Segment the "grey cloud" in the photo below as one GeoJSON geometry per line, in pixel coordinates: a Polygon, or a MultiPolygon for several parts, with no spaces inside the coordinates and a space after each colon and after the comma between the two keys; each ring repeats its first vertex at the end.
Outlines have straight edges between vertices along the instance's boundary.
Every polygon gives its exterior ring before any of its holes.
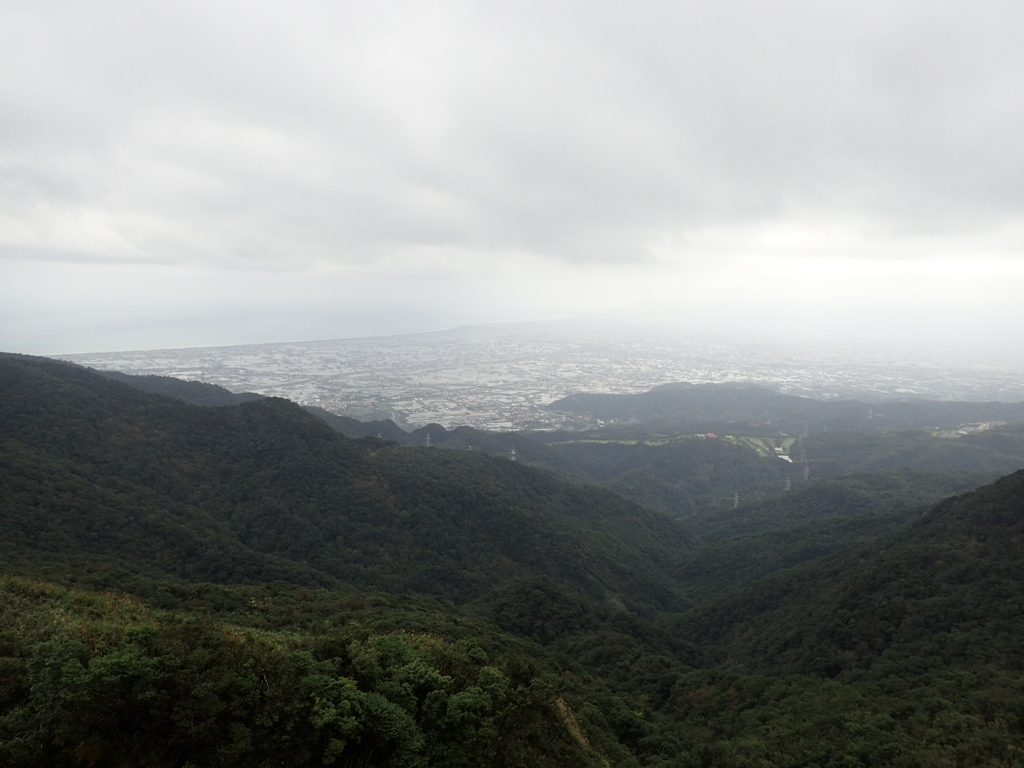
{"type": "Polygon", "coordinates": [[[767,221],[795,210],[867,217],[895,231],[986,228],[1020,210],[1022,182],[1022,13],[1012,4],[894,3],[529,3],[503,7],[456,3],[296,4],[285,11],[271,4],[22,4],[8,13],[9,39],[27,39],[4,56],[19,74],[8,78],[3,98],[14,117],[4,131],[7,158],[43,173],[67,159],[67,176],[56,185],[84,190],[130,222],[119,234],[135,248],[230,262],[318,259],[369,261],[396,247],[450,246],[487,254],[511,248],[568,260],[636,259],[659,237],[727,223],[767,221]]]}
{"type": "MultiPolygon", "coordinates": [[[[998,284],[1002,259],[1017,261],[1024,250],[1024,47],[1024,9],[1012,2],[921,1],[840,3],[737,0],[706,2],[530,0],[514,3],[438,2],[262,2],[34,2],[11,0],[0,6],[0,268],[17,277],[26,262],[74,265],[81,285],[142,265],[231,271],[254,298],[239,304],[241,316],[270,300],[267,283],[300,293],[327,278],[344,282],[349,295],[439,291],[487,296],[475,309],[497,319],[516,319],[521,293],[499,308],[501,282],[519,272],[519,291],[550,287],[534,308],[558,303],[554,282],[581,280],[596,306],[623,305],[618,292],[672,297],[712,284],[723,302],[736,291],[714,272],[757,262],[778,285],[749,285],[745,291],[799,295],[802,262],[975,259],[998,284]]],[[[178,281],[163,318],[192,295],[189,281],[178,281]]],[[[111,307],[134,287],[128,278],[103,293],[111,307]]],[[[221,317],[206,304],[194,316],[221,317]]],[[[216,286],[233,283],[218,271],[216,286]]],[[[125,297],[126,316],[138,308],[125,297]]]]}

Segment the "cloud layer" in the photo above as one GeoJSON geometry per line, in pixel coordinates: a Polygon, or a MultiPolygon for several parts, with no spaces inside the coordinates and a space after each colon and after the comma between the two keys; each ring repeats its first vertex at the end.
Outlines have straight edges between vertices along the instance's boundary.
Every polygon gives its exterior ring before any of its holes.
{"type": "Polygon", "coordinates": [[[233,2],[11,2],[0,8],[0,319],[7,348],[52,351],[312,338],[437,327],[446,323],[518,319],[635,305],[680,322],[713,315],[737,325],[771,308],[839,331],[866,305],[890,323],[892,300],[921,311],[953,303],[973,322],[971,333],[991,334],[1022,319],[1011,296],[1024,285],[1019,264],[1024,248],[1024,10],[1012,2],[612,2],[233,2]]]}

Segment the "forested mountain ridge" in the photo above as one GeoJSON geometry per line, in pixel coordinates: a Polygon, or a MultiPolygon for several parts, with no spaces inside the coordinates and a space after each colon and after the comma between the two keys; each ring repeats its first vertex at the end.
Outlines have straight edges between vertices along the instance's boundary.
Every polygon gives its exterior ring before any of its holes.
{"type": "Polygon", "coordinates": [[[832,432],[815,434],[803,439],[800,445],[813,476],[821,478],[843,474],[888,471],[905,468],[932,470],[945,470],[1007,474],[1024,467],[1024,426],[1016,423],[951,439],[936,437],[923,430],[882,433],[832,432]]]}
{"type": "Polygon", "coordinates": [[[988,474],[906,470],[868,475],[849,475],[795,486],[791,492],[739,504],[734,508],[707,509],[688,519],[703,544],[673,572],[691,597],[702,599],[751,584],[764,577],[846,549],[855,544],[881,538],[901,530],[941,499],[973,490],[996,478],[988,474]]]}
{"type": "Polygon", "coordinates": [[[952,497],[926,509],[905,529],[792,570],[782,571],[699,608],[686,617],[679,630],[686,639],[712,647],[740,668],[786,673],[844,676],[901,674],[901,669],[927,671],[954,666],[968,668],[983,664],[1019,672],[1024,666],[1019,638],[1024,635],[1024,470],[970,493],[952,497]]]}
{"type": "MultiPolygon", "coordinates": [[[[1008,425],[941,440],[927,431],[823,431],[801,438],[792,449],[797,465],[767,460],[748,445],[751,439],[742,435],[770,432],[774,437],[760,441],[768,445],[781,445],[780,431],[767,425],[733,424],[741,436],[717,440],[699,440],[663,423],[611,427],[574,433],[562,432],[492,433],[463,426],[448,430],[435,423],[407,433],[391,421],[362,422],[307,405],[305,410],[349,437],[379,437],[407,446],[425,446],[478,451],[550,469],[566,479],[577,481],[596,480],[628,499],[682,516],[734,497],[764,497],[808,476],[817,479],[853,473],[886,472],[912,467],[925,470],[1004,474],[1024,466],[1024,425],[1008,425]]],[[[260,397],[252,394],[235,395],[215,385],[151,376],[129,376],[112,371],[102,374],[141,389],[201,405],[235,404],[260,397]]],[[[719,392],[711,390],[703,396],[717,402],[748,389],[759,403],[776,395],[765,389],[740,385],[724,385],[719,392]]],[[[693,385],[666,385],[651,392],[691,390],[693,385]]],[[[914,406],[944,408],[952,404],[918,401],[914,406]]],[[[991,404],[963,403],[951,405],[988,408],[991,404]]]]}
{"type": "Polygon", "coordinates": [[[305,410],[338,431],[350,437],[376,437],[393,441],[401,445],[421,445],[422,442],[400,428],[392,420],[363,422],[349,417],[339,415],[315,406],[304,406],[305,410]]]}
{"type": "Polygon", "coordinates": [[[750,438],[743,434],[708,437],[640,426],[607,428],[579,433],[530,434],[531,438],[545,443],[567,466],[631,499],[684,517],[732,504],[737,497],[745,503],[777,495],[787,488],[799,488],[806,482],[852,475],[901,472],[917,473],[924,489],[935,478],[938,489],[946,486],[939,476],[972,473],[982,482],[1024,467],[1024,425],[1008,425],[947,440],[923,431],[879,433],[855,432],[825,432],[802,438],[750,438]],[[784,460],[771,448],[789,444],[784,460]]]}
{"type": "Polygon", "coordinates": [[[141,390],[182,400],[193,404],[207,406],[234,405],[259,399],[265,396],[254,393],[234,393],[221,386],[195,381],[186,381],[172,377],[149,375],[130,375],[115,371],[99,371],[103,376],[124,383],[141,390]]]}
{"type": "Polygon", "coordinates": [[[429,766],[575,768],[638,764],[612,733],[584,725],[575,710],[586,706],[597,713],[613,704],[605,692],[564,683],[539,648],[495,632],[494,628],[447,605],[323,590],[191,587],[192,598],[175,611],[158,610],[122,596],[86,592],[0,575],[0,764],[14,768],[55,768],[164,766],[179,768],[285,768],[323,765],[425,768],[429,766]],[[231,621],[209,615],[212,600],[231,621]]]}
{"type": "Polygon", "coordinates": [[[337,579],[366,588],[431,592],[465,602],[507,579],[541,573],[567,580],[592,595],[620,594],[627,603],[666,605],[676,600],[669,580],[658,569],[689,547],[687,532],[671,519],[596,488],[565,485],[543,471],[479,453],[408,449],[372,439],[352,441],[287,401],[269,398],[223,407],[200,407],[146,393],[73,366],[39,360],[0,358],[0,434],[5,452],[3,520],[15,555],[38,549],[41,558],[60,559],[60,550],[117,556],[171,576],[188,575],[212,580],[267,579],[264,569],[290,561],[291,581],[301,569],[314,584],[337,579]],[[166,552],[152,552],[157,529],[166,552]]]}
{"type": "Polygon", "coordinates": [[[1004,421],[1024,424],[1024,403],[987,403],[898,400],[869,403],[852,400],[825,401],[777,393],[763,386],[746,384],[697,384],[665,384],[643,393],[632,395],[578,393],[551,403],[549,409],[587,416],[607,422],[663,422],[677,428],[718,426],[730,424],[767,427],[792,434],[813,433],[829,430],[874,431],[896,431],[914,429],[931,429],[975,422],[1004,421]]]}
{"type": "Polygon", "coordinates": [[[560,593],[602,615],[647,614],[686,607],[665,572],[688,546],[688,536],[678,523],[598,488],[565,485],[544,471],[479,453],[405,448],[373,438],[353,442],[289,402],[267,398],[227,406],[203,407],[145,392],[72,365],[6,356],[0,362],[0,564],[5,572],[50,577],[62,588],[15,580],[0,585],[0,763],[29,766],[322,764],[402,766],[636,765],[636,759],[601,713],[629,708],[607,692],[558,681],[556,664],[535,647],[511,660],[502,649],[512,639],[448,602],[425,633],[402,611],[371,612],[360,629],[352,606],[378,605],[381,599],[337,589],[345,583],[465,601],[533,576],[550,577],[560,593]],[[161,616],[67,589],[70,584],[125,590],[160,604],[176,593],[182,614],[161,616]],[[239,633],[238,627],[195,622],[192,610],[263,625],[272,606],[284,602],[275,620],[286,632],[280,637],[239,633]],[[210,581],[253,587],[247,602],[198,584],[210,581]],[[445,639],[470,626],[474,643],[460,649],[445,639]],[[324,620],[307,618],[313,599],[334,607],[324,620]]]}
{"type": "MultiPolygon", "coordinates": [[[[0,764],[41,768],[289,766],[547,766],[648,768],[848,766],[1020,766],[1024,752],[1024,671],[1020,651],[1023,481],[1020,474],[932,506],[931,498],[979,483],[981,477],[919,471],[816,480],[782,495],[693,511],[685,525],[593,486],[569,485],[545,471],[478,451],[405,448],[375,437],[350,440],[290,402],[269,398],[228,406],[203,407],[139,391],[70,365],[0,356],[0,565],[21,577],[0,579],[0,764]],[[131,592],[130,599],[88,590],[131,592]]],[[[683,450],[624,441],[593,460],[615,484],[645,467],[665,479],[691,476],[683,450]]],[[[731,445],[704,475],[727,477],[731,445]]],[[[777,457],[743,455],[785,469],[777,457]]]]}
{"type": "MultiPolygon", "coordinates": [[[[306,405],[304,410],[348,437],[375,437],[391,441],[404,446],[429,446],[469,450],[478,450],[491,455],[507,457],[515,456],[520,461],[563,471],[572,471],[573,467],[543,444],[526,436],[511,432],[488,432],[465,426],[456,427],[449,430],[438,424],[430,424],[408,433],[390,420],[362,421],[336,414],[319,407],[306,405]]],[[[233,405],[264,398],[264,396],[251,393],[235,394],[220,386],[194,381],[187,381],[161,376],[129,375],[114,371],[99,371],[101,375],[144,391],[175,398],[191,404],[206,406],[233,405]]]]}

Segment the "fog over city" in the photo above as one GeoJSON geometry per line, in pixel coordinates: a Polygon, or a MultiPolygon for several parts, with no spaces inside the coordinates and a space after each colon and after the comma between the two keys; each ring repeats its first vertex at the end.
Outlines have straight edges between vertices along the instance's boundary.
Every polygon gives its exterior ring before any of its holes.
{"type": "Polygon", "coordinates": [[[747,335],[751,338],[989,352],[1020,358],[1024,301],[1024,6],[1010,2],[614,2],[311,2],[6,2],[0,8],[0,349],[37,355],[337,339],[438,331],[467,324],[582,319],[660,323],[676,333],[747,335]]]}

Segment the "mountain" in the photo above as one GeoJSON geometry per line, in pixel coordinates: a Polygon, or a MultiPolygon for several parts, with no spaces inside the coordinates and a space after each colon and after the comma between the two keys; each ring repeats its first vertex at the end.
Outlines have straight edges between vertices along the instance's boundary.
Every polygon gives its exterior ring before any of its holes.
{"type": "Polygon", "coordinates": [[[389,440],[402,445],[420,445],[421,441],[400,428],[392,420],[370,421],[365,422],[348,417],[339,415],[315,406],[304,406],[304,410],[348,437],[376,437],[389,440]]]}
{"type": "Polygon", "coordinates": [[[51,579],[51,585],[14,577],[0,580],[0,763],[25,766],[134,765],[378,765],[636,765],[633,749],[621,740],[638,717],[615,723],[629,707],[600,684],[560,676],[564,663],[450,602],[478,598],[479,608],[527,637],[543,603],[513,616],[517,596],[531,580],[549,584],[562,599],[618,626],[621,637],[653,631],[639,615],[687,607],[664,572],[690,547],[690,536],[674,521],[595,487],[568,485],[541,470],[479,452],[405,448],[377,438],[349,439],[292,403],[271,398],[211,407],[151,393],[74,366],[20,356],[0,358],[0,564],[5,572],[51,579]],[[395,599],[363,591],[369,587],[420,596],[395,599]],[[443,596],[423,619],[423,594],[443,596]],[[132,592],[129,600],[91,590],[132,592]]]}
{"type": "Polygon", "coordinates": [[[185,381],[172,377],[149,375],[130,375],[115,371],[97,371],[104,377],[127,384],[137,389],[178,399],[192,404],[205,406],[234,405],[259,399],[264,396],[254,393],[243,393],[235,394],[220,386],[196,381],[185,381]]]}
{"type": "Polygon", "coordinates": [[[575,467],[571,461],[567,461],[557,452],[526,434],[511,432],[490,432],[466,426],[462,426],[447,430],[439,424],[430,424],[416,430],[412,434],[420,445],[428,443],[432,446],[459,450],[480,451],[490,455],[513,459],[518,462],[544,467],[562,475],[574,473],[575,467]]]}
{"type": "MultiPolygon", "coordinates": [[[[462,444],[488,435],[426,428],[434,447],[405,447],[375,436],[353,439],[293,403],[272,398],[205,406],[128,386],[72,365],[0,355],[0,527],[0,700],[0,764],[33,768],[160,766],[495,766],[665,768],[765,766],[1015,766],[1024,752],[1024,668],[1020,654],[1024,473],[964,493],[984,477],[931,469],[888,471],[792,483],[792,490],[693,507],[682,522],[591,484],[569,483],[527,461],[525,436],[495,436],[479,451],[462,444]]],[[[530,457],[540,463],[557,458],[615,486],[647,492],[665,503],[705,479],[709,495],[773,467],[800,474],[764,440],[718,441],[636,429],[633,434],[550,435],[530,457]]],[[[806,460],[883,468],[899,460],[898,442],[868,446],[846,436],[831,459],[808,436],[806,460]]],[[[959,445],[988,457],[1015,454],[1018,435],[1010,429],[912,447],[923,458],[936,446],[959,445]]]]}
{"type": "MultiPolygon", "coordinates": [[[[403,446],[421,446],[428,445],[465,450],[479,450],[491,455],[508,457],[514,454],[518,460],[555,469],[568,469],[568,464],[536,441],[514,433],[494,433],[463,426],[448,430],[438,424],[431,424],[408,433],[391,420],[362,421],[337,414],[316,406],[303,406],[304,410],[348,437],[374,437],[389,440],[403,446]]],[[[191,404],[205,406],[236,405],[265,397],[252,393],[235,394],[220,386],[194,381],[183,381],[172,377],[130,375],[114,371],[97,371],[104,377],[121,382],[140,390],[175,398],[191,404]]]]}
{"type": "Polygon", "coordinates": [[[830,432],[811,435],[801,440],[799,448],[812,476],[820,478],[843,474],[893,471],[899,469],[945,470],[961,472],[985,472],[1006,474],[1024,467],[1024,425],[1009,424],[971,434],[959,435],[955,438],[937,437],[926,431],[914,431],[879,433],[849,432],[830,432]]]}
{"type": "Polygon", "coordinates": [[[719,439],[696,438],[691,435],[670,439],[615,439],[611,434],[590,433],[549,445],[550,450],[567,464],[592,479],[605,483],[628,498],[662,508],[676,515],[687,515],[713,499],[732,498],[737,493],[744,495],[779,491],[784,487],[786,479],[796,480],[800,475],[800,469],[773,456],[766,458],[747,446],[719,439]]]}
{"type": "Polygon", "coordinates": [[[18,578],[0,577],[0,765],[22,768],[189,766],[196,768],[296,768],[321,765],[401,767],[430,765],[557,768],[597,768],[607,764],[637,765],[611,730],[599,731],[584,722],[580,710],[600,713],[608,707],[599,688],[568,684],[557,675],[557,666],[539,647],[501,634],[492,626],[447,604],[339,591],[192,586],[174,611],[156,609],[124,596],[95,593],[18,578]]]}
{"type": "MultiPolygon", "coordinates": [[[[758,437],[742,432],[706,435],[660,425],[638,424],[614,426],[580,432],[527,433],[532,440],[544,443],[566,468],[603,484],[627,498],[684,517],[706,510],[771,496],[811,480],[907,470],[928,473],[938,480],[942,473],[987,475],[989,479],[1024,467],[1024,425],[1008,424],[950,438],[923,431],[887,432],[830,431],[802,437],[758,437]]],[[[940,479],[936,488],[946,487],[940,479]]]]}
{"type": "Polygon", "coordinates": [[[692,517],[689,521],[702,542],[714,544],[750,535],[782,530],[797,530],[806,525],[870,515],[886,517],[913,509],[917,513],[945,498],[971,491],[996,480],[998,475],[991,473],[975,473],[912,469],[902,469],[877,473],[845,475],[793,486],[791,491],[704,511],[692,517]]]}
{"type": "Polygon", "coordinates": [[[364,588],[439,594],[464,603],[508,579],[545,574],[603,600],[612,595],[636,607],[681,604],[662,568],[690,548],[689,534],[674,520],[595,487],[569,485],[540,470],[480,453],[405,448],[375,439],[351,440],[288,401],[268,397],[231,406],[201,407],[135,389],[84,369],[53,361],[0,358],[0,445],[2,449],[0,513],[6,534],[3,555],[12,566],[30,559],[56,569],[66,556],[118,562],[118,568],[164,577],[253,582],[276,578],[317,585],[343,582],[364,588]]]}
{"type": "Polygon", "coordinates": [[[734,666],[766,672],[841,676],[906,674],[955,667],[969,668],[979,664],[1019,671],[1023,668],[1018,639],[1024,631],[1024,472],[1017,472],[976,491],[945,500],[924,511],[906,529],[743,587],[690,613],[678,629],[687,640],[713,648],[734,666]]]}
{"type": "Polygon", "coordinates": [[[897,532],[919,517],[924,509],[946,497],[974,489],[996,479],[988,474],[904,470],[895,472],[837,477],[796,486],[791,491],[737,505],[703,510],[687,520],[703,543],[672,573],[692,597],[703,600],[733,589],[746,587],[767,576],[846,549],[861,542],[875,540],[897,532]]]}
{"type": "Polygon", "coordinates": [[[679,383],[662,385],[644,393],[628,395],[578,393],[551,403],[549,409],[608,422],[662,422],[676,428],[720,429],[727,425],[739,425],[795,435],[828,431],[898,431],[914,429],[933,429],[971,423],[999,421],[1024,423],[1024,404],[917,401],[888,401],[869,404],[854,400],[822,401],[777,393],[765,387],[745,384],[714,384],[698,385],[679,383]]]}

